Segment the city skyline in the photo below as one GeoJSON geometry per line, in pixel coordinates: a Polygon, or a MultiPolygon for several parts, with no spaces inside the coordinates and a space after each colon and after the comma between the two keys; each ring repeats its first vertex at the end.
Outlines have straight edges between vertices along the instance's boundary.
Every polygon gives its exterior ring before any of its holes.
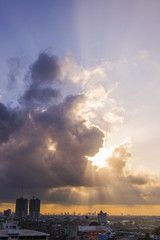
{"type": "Polygon", "coordinates": [[[1,75],[0,90],[0,190],[3,194],[0,197],[0,210],[9,208],[14,209],[15,199],[19,196],[21,185],[27,198],[32,190],[41,200],[41,212],[58,213],[62,211],[77,212],[102,211],[112,214],[129,213],[139,215],[160,215],[160,182],[159,143],[160,131],[159,127],[160,115],[159,107],[160,93],[160,56],[159,49],[160,35],[159,26],[160,18],[159,14],[160,6],[159,0],[112,1],[108,0],[83,0],[79,1],[69,0],[24,1],[16,0],[0,1],[0,24],[1,42],[0,71],[1,75]]]}

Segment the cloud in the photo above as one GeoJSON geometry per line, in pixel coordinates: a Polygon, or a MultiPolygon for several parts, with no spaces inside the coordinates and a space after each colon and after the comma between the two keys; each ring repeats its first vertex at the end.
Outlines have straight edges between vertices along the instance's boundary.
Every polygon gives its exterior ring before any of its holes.
{"type": "Polygon", "coordinates": [[[9,140],[10,135],[17,131],[19,128],[23,123],[23,118],[20,111],[19,113],[15,110],[17,109],[11,109],[13,110],[7,109],[7,107],[2,103],[0,103],[0,130],[1,128],[0,135],[0,141],[1,143],[6,142],[9,140]]]}
{"type": "Polygon", "coordinates": [[[22,57],[18,57],[18,56],[16,57],[12,57],[8,59],[8,75],[7,73],[8,77],[8,87],[9,89],[12,85],[12,89],[16,84],[17,78],[20,74],[20,71],[25,64],[24,58],[22,57]]]}
{"type": "Polygon", "coordinates": [[[54,56],[49,56],[45,53],[41,53],[40,55],[33,65],[30,66],[30,69],[26,78],[26,79],[31,81],[28,88],[25,92],[23,96],[21,96],[20,100],[19,100],[21,104],[28,105],[42,105],[47,103],[60,96],[59,90],[55,89],[56,85],[56,84],[60,84],[60,80],[59,76],[60,72],[59,60],[58,57],[54,56]],[[54,89],[52,88],[54,85],[54,89]]]}
{"type": "Polygon", "coordinates": [[[133,175],[128,175],[127,177],[127,181],[132,184],[141,185],[147,184],[148,180],[148,177],[146,177],[142,175],[142,177],[140,174],[135,176],[133,175]]]}
{"type": "MultiPolygon", "coordinates": [[[[103,132],[98,128],[94,126],[88,128],[85,124],[85,119],[81,118],[77,118],[75,111],[79,104],[86,100],[82,94],[77,96],[68,96],[61,104],[53,104],[44,111],[39,111],[35,110],[29,113],[29,109],[24,109],[25,116],[25,120],[17,131],[11,133],[6,144],[1,145],[0,150],[1,167],[0,176],[3,180],[3,184],[0,189],[4,190],[4,186],[7,186],[8,191],[15,186],[16,190],[20,188],[20,183],[28,188],[43,189],[43,192],[54,187],[91,185],[91,181],[88,177],[88,183],[85,177],[83,179],[87,163],[86,155],[92,156],[96,153],[103,142],[103,132]],[[51,147],[54,143],[55,147],[53,151],[51,147]]],[[[4,110],[4,119],[7,114],[4,110]]],[[[7,193],[6,202],[8,195],[7,193]]]]}
{"type": "Polygon", "coordinates": [[[127,162],[129,161],[127,160],[131,157],[131,153],[127,151],[127,143],[121,145],[117,147],[116,146],[113,152],[111,157],[107,159],[108,164],[112,169],[118,173],[121,173],[125,167],[127,162]]]}
{"type": "Polygon", "coordinates": [[[59,67],[59,62],[58,57],[54,56],[49,56],[45,53],[41,53],[38,58],[36,62],[32,65],[31,66],[31,78],[33,82],[37,85],[40,83],[42,83],[43,85],[44,82],[51,83],[58,81],[59,67]]]}
{"type": "MultiPolygon", "coordinates": [[[[19,195],[22,184],[25,192],[29,197],[31,188],[43,202],[50,203],[55,203],[67,205],[76,204],[88,205],[101,204],[146,204],[156,202],[158,198],[156,194],[156,190],[159,186],[157,180],[148,174],[139,173],[135,174],[126,168],[129,160],[132,155],[130,151],[128,143],[123,143],[116,146],[112,149],[112,154],[104,159],[105,165],[101,168],[92,165],[88,158],[94,157],[101,147],[103,148],[112,124],[118,119],[119,114],[122,110],[121,106],[109,96],[108,91],[97,80],[91,83],[91,88],[83,89],[83,83],[78,93],[73,86],[73,80],[64,71],[63,61],[54,56],[49,56],[43,52],[38,58],[30,67],[26,78],[27,86],[19,101],[19,105],[15,108],[8,107],[4,104],[0,102],[0,191],[4,193],[0,197],[0,202],[14,202],[19,195]],[[67,84],[73,87],[71,94],[66,94],[65,90],[66,86],[64,83],[65,79],[67,84]],[[110,111],[110,117],[105,122],[105,116],[110,111]],[[147,193],[152,192],[152,197],[147,193]]],[[[96,68],[95,72],[92,68],[92,76],[97,73],[104,77],[104,75],[96,68]]],[[[85,83],[89,86],[90,76],[85,83]]]]}
{"type": "Polygon", "coordinates": [[[52,89],[48,87],[44,88],[38,88],[33,85],[31,86],[30,86],[29,90],[26,91],[23,97],[24,98],[21,98],[20,102],[24,102],[28,104],[33,103],[31,104],[35,103],[35,104],[40,102],[44,104],[48,102],[53,98],[57,98],[59,95],[59,91],[57,90],[52,89]]]}

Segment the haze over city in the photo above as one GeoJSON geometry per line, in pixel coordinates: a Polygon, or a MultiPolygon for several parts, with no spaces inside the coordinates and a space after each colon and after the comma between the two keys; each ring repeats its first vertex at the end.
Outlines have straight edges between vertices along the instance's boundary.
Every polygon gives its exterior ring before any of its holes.
{"type": "Polygon", "coordinates": [[[8,208],[15,209],[15,200],[22,195],[30,199],[33,195],[41,199],[41,213],[79,212],[83,213],[103,210],[111,214],[160,215],[160,150],[159,146],[160,138],[160,112],[159,108],[160,96],[160,50],[159,46],[160,40],[159,22],[160,0],[154,0],[91,0],[33,0],[0,0],[0,7],[0,74],[1,78],[0,87],[0,210],[8,208]]]}

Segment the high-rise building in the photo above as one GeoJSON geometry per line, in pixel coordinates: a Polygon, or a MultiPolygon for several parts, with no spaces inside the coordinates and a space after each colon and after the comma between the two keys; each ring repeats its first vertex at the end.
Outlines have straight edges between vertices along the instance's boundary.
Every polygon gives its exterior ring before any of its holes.
{"type": "Polygon", "coordinates": [[[107,222],[107,213],[103,213],[103,211],[99,211],[101,212],[98,214],[98,222],[101,224],[106,224],[107,222]]]}
{"type": "Polygon", "coordinates": [[[9,217],[10,217],[11,213],[11,209],[6,209],[8,210],[4,210],[4,216],[9,217]]]}
{"type": "Polygon", "coordinates": [[[15,216],[21,219],[24,218],[26,218],[28,214],[28,199],[25,199],[22,197],[18,199],[16,199],[16,211],[15,216]]]}
{"type": "Polygon", "coordinates": [[[31,200],[30,198],[29,211],[29,217],[33,219],[38,219],[40,215],[40,201],[37,197],[35,200],[34,196],[31,200]]]}

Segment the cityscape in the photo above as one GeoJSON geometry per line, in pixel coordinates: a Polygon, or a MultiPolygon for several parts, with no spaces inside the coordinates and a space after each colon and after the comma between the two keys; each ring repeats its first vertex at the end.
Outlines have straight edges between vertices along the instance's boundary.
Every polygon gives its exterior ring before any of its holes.
{"type": "Polygon", "coordinates": [[[16,205],[15,212],[12,212],[11,209],[4,210],[4,212],[0,214],[0,239],[5,240],[10,239],[35,240],[39,239],[40,240],[103,240],[111,239],[132,240],[136,239],[139,240],[156,239],[160,239],[160,216],[144,216],[122,215],[110,215],[102,211],[102,210],[98,213],[94,212],[87,215],[75,214],[77,213],[70,214],[66,212],[58,215],[56,214],[52,214],[46,215],[40,214],[40,199],[34,197],[29,200],[29,205],[28,203],[28,199],[21,197],[16,199],[16,205]]]}
{"type": "Polygon", "coordinates": [[[0,0],[0,240],[156,240],[160,240],[160,83],[160,0],[0,0]]]}

